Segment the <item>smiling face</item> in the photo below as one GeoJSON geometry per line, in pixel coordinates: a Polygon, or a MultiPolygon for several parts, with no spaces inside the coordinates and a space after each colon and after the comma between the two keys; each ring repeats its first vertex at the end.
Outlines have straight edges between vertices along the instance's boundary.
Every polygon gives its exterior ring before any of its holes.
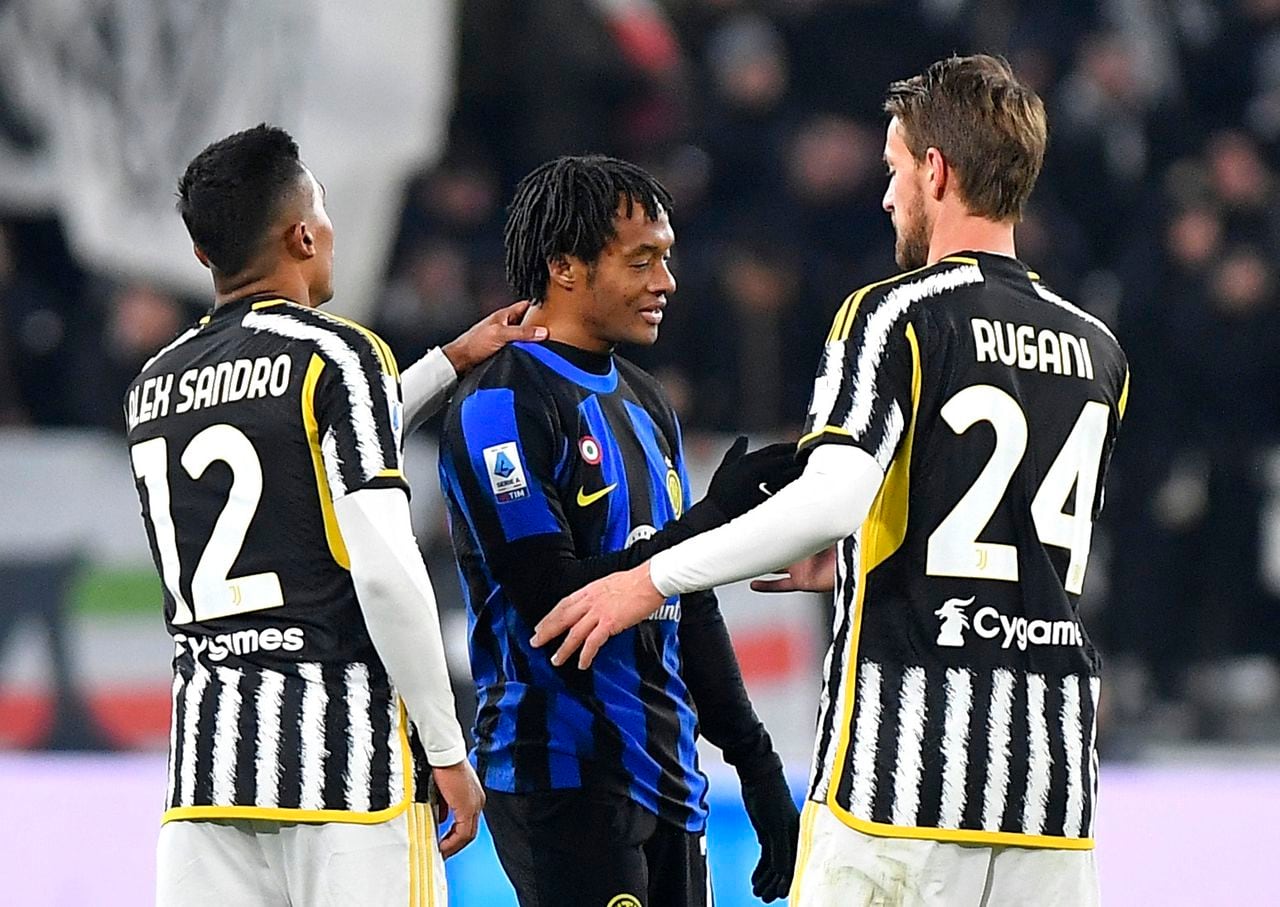
{"type": "Polygon", "coordinates": [[[616,234],[606,245],[595,262],[586,267],[587,300],[581,311],[587,328],[592,337],[608,346],[625,343],[648,346],[656,342],[668,294],[674,292],[677,284],[668,264],[675,238],[667,212],[659,207],[657,219],[648,220],[642,205],[634,204],[629,217],[625,204],[620,204],[614,222],[616,234]]]}
{"type": "Polygon", "coordinates": [[[923,171],[924,163],[916,161],[903,138],[901,122],[895,117],[889,122],[884,152],[884,161],[888,171],[889,182],[881,205],[890,216],[895,232],[895,261],[902,270],[911,270],[922,267],[927,263],[932,225],[926,209],[923,171]]]}

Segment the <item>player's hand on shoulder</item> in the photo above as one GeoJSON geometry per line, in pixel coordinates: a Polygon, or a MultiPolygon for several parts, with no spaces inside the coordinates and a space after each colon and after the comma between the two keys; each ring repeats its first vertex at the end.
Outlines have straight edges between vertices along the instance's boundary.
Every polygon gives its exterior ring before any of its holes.
{"type": "Polygon", "coordinates": [[[771,579],[759,579],[751,581],[751,589],[756,592],[775,593],[799,591],[818,592],[832,592],[835,586],[835,567],[837,547],[833,545],[819,553],[803,559],[787,567],[783,577],[771,579]]]}
{"type": "Polygon", "coordinates": [[[760,860],[752,874],[752,886],[754,895],[766,903],[786,896],[791,884],[797,853],[800,817],[786,781],[781,764],[775,769],[753,779],[743,779],[741,784],[744,806],[761,848],[760,860]]]}
{"type": "Polygon", "coordinates": [[[450,812],[453,816],[453,824],[439,844],[442,857],[447,859],[467,846],[477,835],[480,815],[485,804],[485,794],[476,774],[469,761],[465,759],[453,765],[442,767],[433,767],[432,774],[440,799],[437,805],[439,823],[443,822],[450,812]]]}
{"type": "Polygon", "coordinates": [[[459,377],[493,355],[509,343],[520,341],[535,342],[544,340],[549,336],[546,327],[521,324],[531,304],[527,301],[520,301],[496,311],[478,322],[457,338],[444,346],[443,350],[459,377]]]}
{"type": "Polygon", "coordinates": [[[803,467],[796,461],[796,444],[784,442],[767,445],[748,453],[748,438],[740,435],[727,451],[712,477],[706,496],[730,520],[754,508],[800,475],[803,467]]]}

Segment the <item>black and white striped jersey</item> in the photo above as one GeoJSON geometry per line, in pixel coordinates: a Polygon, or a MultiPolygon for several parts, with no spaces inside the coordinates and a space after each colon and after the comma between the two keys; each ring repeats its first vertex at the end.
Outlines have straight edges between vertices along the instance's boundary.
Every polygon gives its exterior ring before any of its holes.
{"type": "Polygon", "coordinates": [[[1101,506],[1104,475],[1128,393],[1128,365],[1113,335],[1100,321],[1058,296],[1014,258],[982,253],[964,253],[857,291],[841,306],[827,340],[800,449],[826,443],[853,444],[874,457],[887,475],[862,528],[839,545],[834,640],[825,664],[809,799],[827,803],[844,822],[867,833],[965,842],[1091,848],[1096,782],[1095,731],[1099,659],[1077,614],[1094,521],[1101,506]]]}
{"type": "Polygon", "coordinates": [[[398,372],[390,351],[377,336],[353,323],[280,299],[255,297],[220,306],[150,360],[128,390],[125,406],[131,460],[153,557],[163,580],[165,620],[175,645],[167,820],[193,818],[271,818],[289,821],[381,821],[402,811],[421,787],[413,782],[427,769],[423,753],[365,628],[332,502],[361,487],[406,487],[401,470],[401,401],[398,372]]]}

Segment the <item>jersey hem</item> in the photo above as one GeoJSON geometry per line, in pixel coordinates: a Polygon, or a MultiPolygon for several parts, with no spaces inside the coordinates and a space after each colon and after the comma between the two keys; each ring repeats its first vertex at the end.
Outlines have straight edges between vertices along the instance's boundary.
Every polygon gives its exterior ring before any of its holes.
{"type": "Polygon", "coordinates": [[[402,802],[383,810],[368,812],[360,812],[337,809],[323,809],[317,810],[247,806],[196,806],[171,808],[164,813],[161,820],[162,825],[174,821],[220,819],[253,819],[271,821],[307,823],[322,823],[335,822],[351,824],[379,824],[395,818],[404,813],[412,801],[408,798],[402,802]]]}
{"type": "Polygon", "coordinates": [[[866,820],[855,816],[838,803],[833,790],[827,795],[826,804],[842,823],[855,830],[872,836],[926,840],[964,844],[1015,846],[1046,849],[1093,850],[1095,843],[1093,838],[1073,838],[1045,835],[1036,835],[1013,832],[998,832],[964,829],[950,829],[909,826],[900,826],[866,820]]]}

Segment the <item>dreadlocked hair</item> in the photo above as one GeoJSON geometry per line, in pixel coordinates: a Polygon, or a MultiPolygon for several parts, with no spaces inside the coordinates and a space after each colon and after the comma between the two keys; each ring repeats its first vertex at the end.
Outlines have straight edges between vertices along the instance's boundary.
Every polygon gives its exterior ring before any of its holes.
{"type": "Polygon", "coordinates": [[[648,220],[655,221],[661,211],[672,213],[672,200],[667,190],[651,175],[632,163],[601,155],[561,157],[540,165],[521,180],[510,205],[504,231],[505,266],[508,282],[518,298],[540,302],[545,296],[549,279],[548,262],[569,254],[593,265],[608,242],[616,236],[615,219],[622,204],[627,218],[633,215],[635,205],[641,205],[648,220]]]}

